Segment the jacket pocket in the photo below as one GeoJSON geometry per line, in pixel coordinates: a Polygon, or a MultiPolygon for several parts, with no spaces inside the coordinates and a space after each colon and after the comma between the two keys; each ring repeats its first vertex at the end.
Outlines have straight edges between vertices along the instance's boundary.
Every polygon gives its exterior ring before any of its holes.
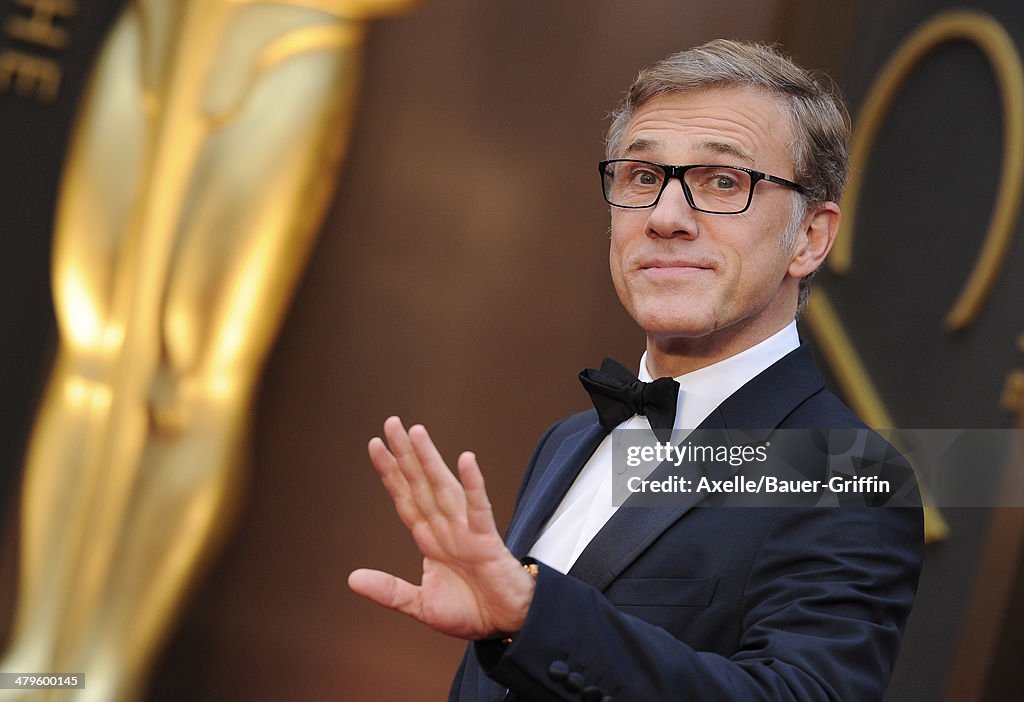
{"type": "Polygon", "coordinates": [[[710,605],[718,582],[718,577],[699,579],[623,579],[616,581],[607,589],[606,594],[610,601],[618,606],[706,607],[710,605]]]}

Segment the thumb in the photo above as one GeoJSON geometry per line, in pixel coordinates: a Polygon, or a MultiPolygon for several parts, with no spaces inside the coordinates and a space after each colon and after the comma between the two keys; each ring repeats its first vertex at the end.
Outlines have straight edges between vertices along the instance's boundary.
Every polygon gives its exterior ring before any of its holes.
{"type": "Polygon", "coordinates": [[[420,588],[400,578],[385,572],[369,569],[357,569],[348,576],[348,585],[354,592],[372,601],[381,606],[398,611],[420,621],[420,588]]]}

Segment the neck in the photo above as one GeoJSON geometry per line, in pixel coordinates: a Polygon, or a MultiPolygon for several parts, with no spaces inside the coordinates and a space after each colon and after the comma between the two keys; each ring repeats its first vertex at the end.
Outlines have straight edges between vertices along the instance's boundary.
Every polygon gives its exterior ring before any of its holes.
{"type": "Polygon", "coordinates": [[[648,335],[646,365],[651,377],[677,377],[700,369],[722,361],[746,350],[769,338],[786,327],[792,319],[771,326],[754,336],[749,334],[749,330],[722,329],[710,334],[698,337],[665,337],[648,335]]]}

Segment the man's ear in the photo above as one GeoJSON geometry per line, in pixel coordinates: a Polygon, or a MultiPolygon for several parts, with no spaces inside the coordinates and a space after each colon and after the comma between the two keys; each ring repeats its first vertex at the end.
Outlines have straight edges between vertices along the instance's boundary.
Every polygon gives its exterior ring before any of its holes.
{"type": "Polygon", "coordinates": [[[816,206],[796,240],[796,244],[789,267],[788,272],[792,277],[799,279],[815,271],[821,266],[832,247],[839,229],[841,214],[839,206],[833,202],[826,202],[816,206]]]}

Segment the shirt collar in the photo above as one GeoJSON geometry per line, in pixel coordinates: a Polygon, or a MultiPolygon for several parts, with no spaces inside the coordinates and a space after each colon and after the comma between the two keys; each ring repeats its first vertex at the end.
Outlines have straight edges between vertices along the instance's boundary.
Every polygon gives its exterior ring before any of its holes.
{"type": "MultiPolygon", "coordinates": [[[[737,390],[790,352],[799,347],[800,342],[795,320],[777,333],[741,352],[723,360],[675,378],[680,385],[675,424],[676,428],[691,429],[697,426],[719,405],[737,390]]],[[[638,378],[646,383],[653,380],[647,368],[647,355],[646,350],[640,360],[638,378]]]]}

